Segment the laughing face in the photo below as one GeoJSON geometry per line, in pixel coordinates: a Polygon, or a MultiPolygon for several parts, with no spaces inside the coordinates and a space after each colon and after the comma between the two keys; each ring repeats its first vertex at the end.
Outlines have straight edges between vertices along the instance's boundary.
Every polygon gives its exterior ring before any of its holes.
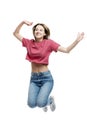
{"type": "Polygon", "coordinates": [[[34,32],[34,36],[37,42],[38,41],[42,41],[43,40],[45,35],[46,35],[45,32],[44,27],[41,25],[37,25],[34,32]]]}

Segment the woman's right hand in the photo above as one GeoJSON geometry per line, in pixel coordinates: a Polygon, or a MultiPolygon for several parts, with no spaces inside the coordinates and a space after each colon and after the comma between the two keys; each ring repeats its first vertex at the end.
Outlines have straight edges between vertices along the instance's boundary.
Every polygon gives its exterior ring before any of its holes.
{"type": "Polygon", "coordinates": [[[24,20],[24,23],[29,26],[30,26],[34,23],[32,22],[31,22],[24,20]]]}
{"type": "Polygon", "coordinates": [[[22,41],[23,37],[20,33],[20,30],[24,23],[25,24],[29,26],[30,26],[34,23],[32,22],[30,22],[25,20],[23,21],[18,25],[13,33],[13,34],[18,40],[22,41]]]}

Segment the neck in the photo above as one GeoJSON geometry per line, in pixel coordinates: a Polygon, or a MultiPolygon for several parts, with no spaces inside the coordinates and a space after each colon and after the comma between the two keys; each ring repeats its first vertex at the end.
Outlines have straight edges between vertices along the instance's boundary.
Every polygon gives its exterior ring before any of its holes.
{"type": "Polygon", "coordinates": [[[45,39],[41,38],[39,39],[35,39],[36,42],[41,42],[45,39]]]}

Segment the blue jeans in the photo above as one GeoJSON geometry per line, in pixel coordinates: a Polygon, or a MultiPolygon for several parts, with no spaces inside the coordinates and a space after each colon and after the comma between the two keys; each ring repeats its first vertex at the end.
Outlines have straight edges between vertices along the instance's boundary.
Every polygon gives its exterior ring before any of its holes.
{"type": "Polygon", "coordinates": [[[28,95],[28,106],[32,108],[37,107],[35,106],[42,107],[43,107],[49,104],[50,103],[49,98],[49,96],[53,88],[53,85],[54,81],[52,76],[50,72],[51,71],[48,71],[44,72],[34,73],[32,72],[31,74],[30,83],[28,95]]]}

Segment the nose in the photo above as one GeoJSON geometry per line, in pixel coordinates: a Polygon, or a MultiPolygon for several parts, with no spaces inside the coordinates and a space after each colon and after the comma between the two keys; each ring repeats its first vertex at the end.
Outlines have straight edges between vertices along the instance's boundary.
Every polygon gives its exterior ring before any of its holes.
{"type": "Polygon", "coordinates": [[[37,31],[36,34],[40,34],[40,31],[37,31]]]}

